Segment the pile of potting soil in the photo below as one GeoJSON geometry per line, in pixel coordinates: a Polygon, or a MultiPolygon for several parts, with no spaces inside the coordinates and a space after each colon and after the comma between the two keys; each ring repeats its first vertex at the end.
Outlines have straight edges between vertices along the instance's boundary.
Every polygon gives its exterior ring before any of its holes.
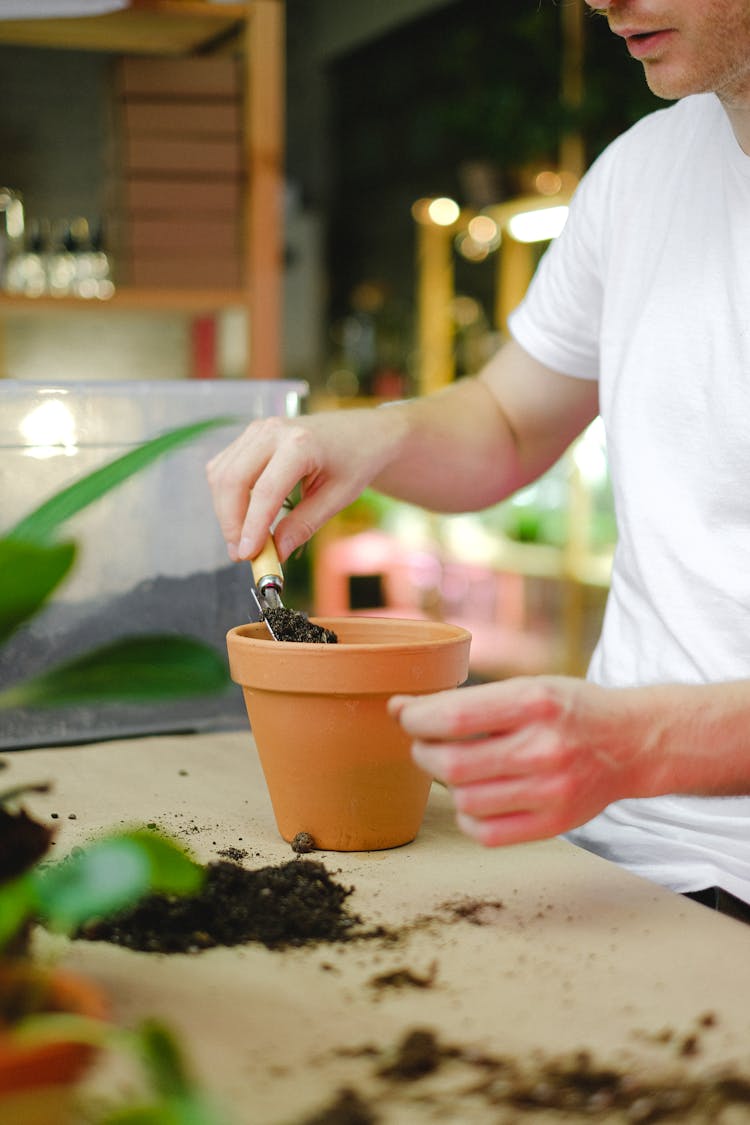
{"type": "Polygon", "coordinates": [[[354,889],[338,885],[320,861],[295,859],[280,865],[248,870],[233,862],[222,861],[206,865],[204,884],[198,894],[187,896],[149,895],[133,908],[109,918],[88,923],[75,934],[77,938],[95,941],[104,941],[147,952],[193,952],[212,947],[258,942],[271,949],[350,939],[362,919],[346,911],[345,902],[354,889]]]}

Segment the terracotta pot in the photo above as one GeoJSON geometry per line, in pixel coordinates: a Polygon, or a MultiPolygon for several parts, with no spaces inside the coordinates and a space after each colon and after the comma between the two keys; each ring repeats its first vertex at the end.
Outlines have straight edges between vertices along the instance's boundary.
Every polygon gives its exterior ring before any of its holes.
{"type": "MultiPolygon", "coordinates": [[[[35,1045],[14,1042],[11,1028],[4,1028],[0,1017],[0,1121],[31,1125],[72,1125],[74,1087],[94,1059],[96,1052],[93,1046],[63,1039],[35,1045]]],[[[107,1007],[104,997],[94,985],[84,979],[57,970],[47,971],[23,961],[0,961],[0,1012],[16,1006],[21,1009],[32,1008],[35,1013],[64,1012],[99,1019],[107,1017],[107,1007]]]]}
{"type": "Polygon", "coordinates": [[[340,641],[334,645],[273,641],[263,623],[244,625],[229,631],[227,638],[231,676],[241,687],[280,834],[288,842],[301,832],[310,833],[319,849],[345,851],[382,849],[402,845],[414,839],[422,821],[432,780],[410,758],[410,740],[386,710],[386,702],[394,693],[421,694],[455,687],[467,677],[471,634],[463,628],[439,622],[362,616],[346,618],[314,618],[315,622],[336,631],[340,641]]]}

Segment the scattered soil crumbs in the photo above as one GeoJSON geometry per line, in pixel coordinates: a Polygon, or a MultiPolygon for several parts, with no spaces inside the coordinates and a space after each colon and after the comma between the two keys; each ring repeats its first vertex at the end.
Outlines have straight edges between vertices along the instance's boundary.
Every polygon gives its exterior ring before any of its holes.
{"type": "MultiPolygon", "coordinates": [[[[393,1105],[402,1105],[410,1093],[423,1106],[433,1104],[438,1119],[460,1120],[461,1105],[466,1113],[469,1105],[487,1114],[486,1120],[508,1120],[495,1117],[500,1108],[513,1113],[512,1121],[536,1120],[540,1113],[560,1114],[560,1121],[622,1122],[631,1125],[687,1121],[712,1125],[735,1111],[730,1120],[746,1120],[750,1105],[750,1076],[726,1073],[698,1078],[680,1072],[659,1079],[598,1062],[588,1050],[557,1058],[532,1057],[525,1060],[482,1053],[475,1049],[442,1043],[433,1029],[416,1028],[407,1032],[395,1047],[387,1050],[365,1045],[358,1054],[373,1058],[374,1091],[367,1095],[351,1088],[340,1091],[331,1106],[306,1119],[300,1125],[355,1125],[389,1121],[393,1105]],[[441,1078],[439,1090],[430,1086],[430,1075],[451,1069],[456,1079],[452,1095],[441,1078]],[[352,1106],[352,1116],[341,1116],[346,1106],[352,1106]]],[[[354,1052],[349,1047],[340,1054],[351,1056],[354,1052]]]]}
{"type": "Polygon", "coordinates": [[[272,950],[323,942],[347,941],[355,936],[362,919],[345,910],[345,901],[355,888],[338,885],[319,861],[295,859],[281,865],[249,870],[228,861],[207,864],[204,885],[198,894],[182,897],[159,895],[146,896],[136,907],[112,917],[84,925],[75,936],[82,939],[108,942],[147,952],[197,952],[204,948],[258,942],[272,950]]]}
{"type": "Polygon", "coordinates": [[[369,982],[370,987],[379,992],[391,989],[398,990],[413,988],[418,989],[425,989],[432,988],[435,982],[437,974],[437,962],[433,962],[430,966],[428,972],[421,976],[408,967],[401,968],[374,976],[369,982]]]}
{"type": "Polygon", "coordinates": [[[284,607],[278,607],[267,610],[264,615],[277,640],[289,642],[306,642],[332,644],[338,641],[337,635],[334,631],[312,623],[304,613],[284,607]]]}
{"type": "Polygon", "coordinates": [[[317,846],[315,840],[311,834],[306,832],[298,832],[291,841],[291,847],[294,852],[300,854],[305,854],[317,850],[317,846]]]}
{"type": "Polygon", "coordinates": [[[461,922],[465,922],[478,927],[496,924],[499,912],[505,908],[502,900],[476,899],[464,896],[451,899],[438,904],[430,914],[419,915],[409,922],[396,929],[384,930],[381,936],[384,940],[394,944],[408,937],[411,933],[428,931],[461,922]]]}
{"type": "Polygon", "coordinates": [[[378,1119],[373,1112],[355,1091],[345,1087],[337,1093],[333,1102],[319,1113],[305,1119],[304,1125],[376,1125],[378,1119]]]}
{"type": "Polygon", "coordinates": [[[248,857],[249,854],[247,850],[231,845],[225,848],[221,849],[216,853],[221,857],[233,861],[238,862],[248,857]]]}

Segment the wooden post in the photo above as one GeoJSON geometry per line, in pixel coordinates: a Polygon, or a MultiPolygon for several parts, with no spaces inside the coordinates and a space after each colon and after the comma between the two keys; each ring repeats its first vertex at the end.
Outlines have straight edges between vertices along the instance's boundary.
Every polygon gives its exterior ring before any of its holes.
{"type": "Polygon", "coordinates": [[[246,27],[247,43],[245,55],[245,166],[248,170],[245,207],[245,286],[248,324],[248,376],[260,379],[276,379],[282,375],[281,338],[283,288],[283,217],[284,57],[284,6],[282,0],[249,0],[246,27]]]}
{"type": "MultiPolygon", "coordinates": [[[[583,102],[584,16],[585,5],[583,0],[569,0],[560,7],[562,25],[563,51],[562,56],[561,99],[564,107],[571,112],[579,110],[583,102]]],[[[580,179],[585,169],[585,150],[583,137],[578,129],[565,131],[561,137],[559,157],[560,168],[580,179]]]]}
{"type": "Polygon", "coordinates": [[[450,229],[428,222],[420,222],[417,228],[418,282],[418,390],[420,394],[427,394],[450,383],[455,375],[455,364],[453,352],[453,325],[452,306],[454,295],[454,276],[452,254],[452,234],[450,229]]]}

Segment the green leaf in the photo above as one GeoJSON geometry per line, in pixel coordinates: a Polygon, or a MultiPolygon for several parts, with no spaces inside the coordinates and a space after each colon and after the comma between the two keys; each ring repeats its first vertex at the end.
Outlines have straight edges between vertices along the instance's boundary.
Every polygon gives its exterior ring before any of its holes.
{"type": "Polygon", "coordinates": [[[31,876],[35,885],[39,918],[51,929],[70,933],[89,919],[108,916],[134,904],[147,893],[185,894],[199,889],[205,872],[176,844],[154,834],[141,831],[112,836],[99,841],[57,863],[36,870],[31,876]]]}
{"type": "Polygon", "coordinates": [[[47,542],[59,525],[136,473],[150,465],[163,455],[211,429],[237,423],[237,419],[230,417],[220,417],[179,427],[146,442],[60,491],[23,519],[8,533],[10,537],[40,543],[47,542]]]}
{"type": "Polygon", "coordinates": [[[154,1104],[120,1109],[109,1113],[100,1125],[227,1125],[226,1119],[220,1116],[204,1099],[200,1094],[194,1094],[184,1098],[169,1098],[154,1104]]]}
{"type": "Polygon", "coordinates": [[[36,914],[38,903],[37,889],[32,873],[25,873],[18,878],[0,886],[0,950],[4,949],[22,928],[25,923],[36,914]]]}
{"type": "Polygon", "coordinates": [[[5,640],[21,623],[34,615],[69,571],[75,559],[76,545],[70,542],[47,546],[11,539],[0,539],[0,641],[5,640]]]}
{"type": "Polygon", "coordinates": [[[191,1084],[186,1064],[176,1040],[168,1029],[156,1021],[148,1020],[141,1025],[138,1030],[141,1051],[155,1089],[160,1095],[169,1097],[182,1096],[189,1093],[191,1084]]]}
{"type": "Polygon", "coordinates": [[[0,710],[20,706],[62,706],[86,702],[134,702],[171,699],[216,693],[225,690],[230,681],[225,661],[208,645],[190,638],[165,635],[129,638],[104,646],[0,693],[0,710]]]}
{"type": "Polygon", "coordinates": [[[166,1109],[163,1104],[153,1104],[117,1109],[109,1113],[103,1118],[101,1125],[181,1125],[175,1117],[171,1110],[166,1109]]]}
{"type": "Polygon", "coordinates": [[[174,1033],[159,1021],[151,1019],[140,1024],[134,1033],[135,1042],[150,1081],[150,1085],[158,1099],[154,1104],[125,1110],[107,1119],[106,1125],[226,1125],[225,1120],[207,1100],[193,1078],[180,1045],[174,1033]]]}
{"type": "Polygon", "coordinates": [[[167,894],[190,894],[199,889],[203,882],[205,875],[204,869],[191,858],[180,844],[163,835],[143,829],[135,829],[116,837],[138,848],[147,861],[149,868],[149,884],[152,891],[167,894]]]}

